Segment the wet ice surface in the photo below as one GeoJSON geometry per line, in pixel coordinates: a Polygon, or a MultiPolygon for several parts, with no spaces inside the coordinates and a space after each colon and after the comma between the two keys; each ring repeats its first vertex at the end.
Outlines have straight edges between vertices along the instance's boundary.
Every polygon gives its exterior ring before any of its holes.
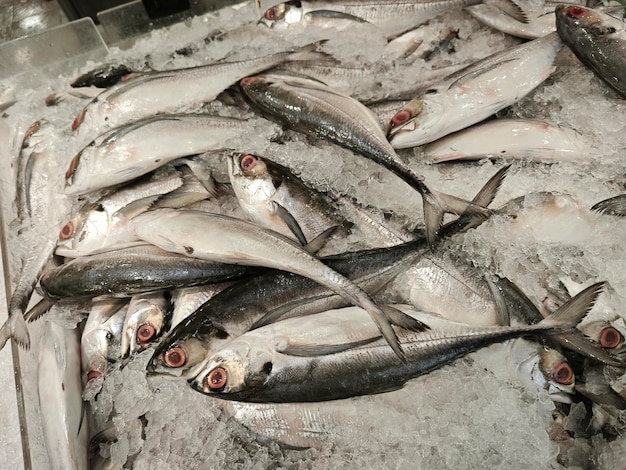
{"type": "MultiPolygon", "coordinates": [[[[556,461],[557,445],[549,439],[552,406],[547,396],[519,378],[501,346],[494,346],[412,382],[400,391],[352,400],[364,417],[334,430],[335,435],[319,450],[286,450],[274,443],[258,442],[250,432],[220,411],[220,402],[192,391],[184,381],[144,376],[151,349],[136,356],[124,366],[113,365],[104,382],[103,390],[92,403],[92,434],[112,420],[118,435],[118,442],[100,447],[102,455],[110,455],[113,462],[137,468],[381,468],[560,468],[556,461]]],[[[625,286],[622,220],[590,213],[588,208],[600,200],[623,192],[626,135],[623,131],[626,102],[618,98],[564,48],[557,58],[557,72],[521,102],[503,111],[501,116],[545,119],[574,128],[596,144],[588,162],[551,164],[515,162],[493,206],[497,206],[514,197],[530,194],[518,219],[495,217],[476,230],[443,243],[437,250],[448,253],[460,253],[478,267],[489,268],[512,279],[538,304],[547,290],[565,279],[584,286],[600,280],[609,284],[592,316],[601,317],[607,310],[623,312],[625,286]],[[558,194],[547,217],[536,191],[549,191],[558,194]]],[[[281,143],[267,141],[266,134],[274,126],[255,116],[258,135],[249,139],[245,149],[288,166],[306,181],[321,190],[334,190],[401,217],[411,227],[422,224],[421,198],[387,170],[347,150],[291,132],[285,134],[281,143]]],[[[157,31],[128,51],[112,50],[111,58],[160,69],[184,67],[221,59],[239,60],[306,44],[318,38],[313,33],[281,34],[253,26],[260,13],[251,7],[239,10],[225,9],[216,15],[193,19],[190,27],[179,25],[168,31],[157,31]],[[188,57],[172,52],[192,44],[188,57]],[[217,31],[238,28],[235,33],[216,36],[217,31]],[[217,37],[205,45],[208,33],[217,37]]],[[[63,220],[72,202],[61,195],[66,166],[84,143],[70,135],[70,123],[85,103],[69,96],[55,108],[44,108],[43,100],[50,92],[62,90],[82,70],[51,78],[40,89],[19,91],[20,102],[8,110],[6,118],[12,149],[3,149],[5,162],[14,157],[22,135],[33,121],[45,116],[57,130],[52,152],[60,170],[57,178],[53,219],[63,220]]],[[[470,200],[486,180],[505,164],[500,160],[435,166],[421,164],[418,149],[400,152],[432,187],[470,200]]],[[[454,52],[445,52],[433,59],[443,63],[465,63],[520,41],[483,27],[463,12],[441,16],[436,21],[460,30],[454,52]]],[[[351,65],[363,66],[380,58],[384,42],[381,36],[364,25],[359,35],[338,31],[322,49],[351,65]]],[[[623,437],[611,442],[598,435],[579,444],[580,453],[591,456],[598,468],[618,468],[626,447],[623,437]]],[[[381,96],[416,76],[410,67],[397,66],[370,88],[355,90],[359,97],[381,96]]],[[[27,414],[33,441],[35,468],[48,468],[38,429],[40,420],[35,387],[29,387],[27,414]]],[[[38,244],[34,237],[23,243],[11,229],[9,242],[13,276],[21,256],[38,244]]],[[[336,242],[336,250],[376,245],[356,231],[344,242],[336,242]]],[[[22,353],[27,383],[35,381],[36,341],[32,351],[22,353]]],[[[9,197],[3,198],[5,214],[12,214],[13,176],[5,171],[1,177],[9,197]]],[[[222,115],[254,116],[253,112],[215,103],[206,108],[222,115]]],[[[218,178],[226,182],[224,158],[213,161],[218,178]]],[[[398,292],[411,288],[409,275],[399,279],[398,292]]],[[[37,326],[31,332],[37,339],[37,326]]]]}

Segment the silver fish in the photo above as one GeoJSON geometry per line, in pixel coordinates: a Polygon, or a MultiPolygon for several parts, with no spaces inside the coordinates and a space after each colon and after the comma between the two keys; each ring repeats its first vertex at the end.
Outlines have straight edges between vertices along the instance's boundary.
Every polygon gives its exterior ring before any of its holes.
{"type": "Polygon", "coordinates": [[[200,286],[174,289],[171,293],[173,308],[170,331],[183,320],[193,313],[202,305],[214,296],[232,284],[232,282],[227,282],[200,286]]]}
{"type": "Polygon", "coordinates": [[[626,98],[626,27],[623,21],[608,14],[576,5],[558,5],[555,10],[557,32],[563,41],[585,65],[591,69],[600,79],[624,98],[626,98]]]}
{"type": "Polygon", "coordinates": [[[430,142],[483,120],[500,110],[515,103],[529,93],[545,80],[555,69],[553,61],[561,46],[561,42],[556,32],[543,37],[492,55],[451,75],[441,83],[426,90],[401,110],[392,118],[388,135],[389,140],[395,149],[414,147],[430,142]]]}
{"type": "MultiPolygon", "coordinates": [[[[336,1],[318,0],[304,1],[300,0],[278,4],[266,10],[259,22],[270,28],[279,29],[296,25],[306,26],[313,25],[338,28],[351,26],[356,23],[368,22],[378,26],[388,34],[396,34],[416,26],[444,12],[483,2],[483,0],[446,0],[412,1],[384,0],[376,2],[365,0],[346,0],[336,1]]],[[[491,1],[496,5],[521,21],[525,21],[525,15],[518,5],[511,1],[491,1]]]]}
{"type": "Polygon", "coordinates": [[[251,154],[229,155],[228,168],[231,185],[242,209],[249,219],[258,225],[297,240],[304,246],[330,228],[342,224],[340,216],[329,200],[319,193],[308,187],[287,168],[270,161],[251,154]]]}
{"type": "Polygon", "coordinates": [[[224,149],[228,143],[236,145],[246,132],[251,130],[245,120],[209,115],[170,115],[148,118],[104,133],[80,151],[71,161],[65,175],[66,181],[66,194],[80,194],[122,183],[143,175],[177,158],[224,149]]]}
{"type": "Polygon", "coordinates": [[[122,328],[128,308],[128,299],[107,299],[93,303],[83,330],[81,338],[81,347],[82,367],[85,384],[103,375],[106,371],[109,360],[113,355],[110,348],[114,338],[121,336],[122,328]]]}
{"type": "Polygon", "coordinates": [[[460,160],[469,160],[490,157],[499,157],[507,159],[522,159],[542,162],[571,161],[589,159],[592,148],[591,144],[579,133],[575,130],[541,121],[513,119],[497,119],[453,133],[423,147],[423,153],[427,159],[436,163],[460,160]]]}
{"type": "Polygon", "coordinates": [[[82,399],[81,364],[80,342],[78,328],[69,329],[53,320],[48,320],[46,324],[40,347],[38,367],[38,377],[39,399],[43,417],[43,427],[46,446],[52,470],[73,470],[88,469],[88,430],[87,417],[82,399]]]}
{"type": "Polygon", "coordinates": [[[601,282],[588,288],[549,317],[536,325],[513,327],[471,327],[401,306],[394,307],[429,325],[433,329],[419,333],[400,334],[408,359],[407,365],[395,366],[381,347],[380,335],[363,321],[364,311],[355,307],[300,318],[281,321],[249,332],[231,341],[217,352],[207,357],[197,376],[189,382],[195,390],[217,397],[241,401],[264,402],[293,402],[331,400],[392,390],[402,387],[406,381],[429,372],[482,347],[511,338],[530,335],[549,336],[556,332],[571,331],[592,307],[602,288],[601,282]],[[302,386],[314,382],[315,387],[302,386]]]}
{"type": "Polygon", "coordinates": [[[141,238],[166,250],[195,257],[228,263],[270,267],[295,273],[312,279],[327,287],[352,302],[365,308],[372,318],[397,357],[402,359],[404,355],[398,344],[396,335],[385,314],[367,294],[353,283],[312,256],[292,240],[272,231],[266,230],[248,222],[217,214],[211,214],[187,210],[160,209],[134,217],[132,224],[136,234],[141,238]]]}
{"type": "Polygon", "coordinates": [[[272,67],[289,60],[312,60],[320,55],[312,50],[315,46],[309,46],[294,52],[282,52],[263,57],[237,62],[226,62],[168,71],[151,72],[132,77],[113,86],[96,97],[81,111],[72,124],[72,130],[80,129],[80,133],[95,133],[102,129],[116,127],[129,122],[158,114],[176,111],[185,106],[197,105],[212,101],[221,92],[244,77],[272,67]]]}
{"type": "Polygon", "coordinates": [[[76,215],[66,222],[60,230],[55,255],[73,258],[108,249],[113,249],[140,243],[127,229],[126,223],[129,218],[150,208],[161,195],[176,190],[182,186],[183,181],[178,172],[173,171],[161,177],[144,179],[112,193],[104,196],[94,202],[88,202],[79,209],[76,215]]]}
{"type": "Polygon", "coordinates": [[[432,190],[425,183],[422,177],[414,172],[396,153],[385,137],[376,117],[369,109],[355,99],[331,89],[316,81],[267,75],[244,78],[240,83],[244,92],[265,115],[295,130],[322,138],[361,154],[390,170],[422,195],[428,243],[433,246],[445,212],[458,214],[469,213],[486,215],[488,211],[484,208],[459,198],[432,190]]]}

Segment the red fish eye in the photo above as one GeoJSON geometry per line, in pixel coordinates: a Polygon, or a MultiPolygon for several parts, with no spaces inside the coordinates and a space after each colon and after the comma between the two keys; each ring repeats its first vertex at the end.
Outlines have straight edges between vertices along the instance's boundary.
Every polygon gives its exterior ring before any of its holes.
{"type": "Polygon", "coordinates": [[[74,226],[72,222],[70,221],[65,224],[62,228],[58,237],[62,240],[67,240],[71,238],[74,234],[74,226]]]}
{"type": "Polygon", "coordinates": [[[169,367],[176,368],[180,367],[186,364],[188,358],[187,354],[183,348],[179,347],[175,347],[168,350],[165,354],[165,362],[169,367]]]}
{"type": "Polygon", "coordinates": [[[566,362],[562,362],[553,368],[553,378],[557,383],[567,385],[571,385],[574,381],[574,373],[570,365],[566,362]]]}
{"type": "Polygon", "coordinates": [[[574,6],[570,8],[568,12],[570,17],[576,18],[580,18],[584,16],[587,12],[587,9],[584,8],[579,6],[574,6]]]}
{"type": "Polygon", "coordinates": [[[623,341],[623,337],[619,331],[612,327],[607,327],[602,329],[599,340],[601,346],[603,347],[612,349],[618,347],[623,341]]]}
{"type": "Polygon", "coordinates": [[[206,385],[209,389],[214,391],[222,389],[226,385],[227,381],[227,373],[225,369],[221,367],[217,367],[211,371],[205,379],[206,385]]]}
{"type": "Polygon", "coordinates": [[[258,160],[255,156],[248,154],[242,157],[240,161],[240,166],[242,170],[251,170],[255,167],[258,160]]]}
{"type": "Polygon", "coordinates": [[[154,326],[149,323],[143,323],[138,329],[136,335],[138,342],[142,344],[142,345],[147,343],[153,338],[156,333],[154,326]]]}
{"type": "Polygon", "coordinates": [[[391,125],[394,126],[400,125],[405,123],[406,122],[411,119],[412,115],[411,114],[408,110],[400,110],[391,120],[391,125]]]}
{"type": "Polygon", "coordinates": [[[65,178],[69,180],[74,174],[79,164],[80,160],[80,154],[79,152],[71,161],[67,171],[66,170],[65,178]]]}
{"type": "Polygon", "coordinates": [[[264,15],[265,19],[272,21],[276,19],[278,16],[278,8],[275,6],[267,10],[264,15]]]}
{"type": "Polygon", "coordinates": [[[245,77],[247,78],[243,78],[240,83],[243,86],[247,86],[255,82],[255,77],[245,77]]]}
{"type": "Polygon", "coordinates": [[[92,370],[88,372],[87,376],[87,380],[88,382],[101,376],[102,375],[101,372],[94,370],[92,370]]]}

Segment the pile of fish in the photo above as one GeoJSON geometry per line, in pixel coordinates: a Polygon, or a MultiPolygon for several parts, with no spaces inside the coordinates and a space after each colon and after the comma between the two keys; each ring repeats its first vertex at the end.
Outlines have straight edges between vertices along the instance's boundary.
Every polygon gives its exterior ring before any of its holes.
{"type": "MultiPolygon", "coordinates": [[[[622,116],[626,108],[626,31],[619,7],[518,3],[508,0],[410,2],[290,1],[260,11],[250,2],[193,21],[193,41],[178,36],[184,24],[154,35],[128,51],[112,53],[112,63],[89,68],[67,88],[72,75],[24,96],[4,112],[14,140],[10,237],[12,286],[8,320],[0,330],[0,346],[14,340],[27,356],[38,350],[37,387],[42,431],[50,468],[195,468],[267,465],[351,466],[475,467],[600,468],[623,466],[626,399],[624,289],[622,232],[625,141],[622,116]],[[470,439],[455,452],[444,441],[475,433],[494,432],[504,421],[489,400],[459,396],[464,408],[495,417],[496,425],[435,418],[455,387],[486,388],[492,379],[501,397],[512,390],[536,432],[526,440],[530,455],[512,456],[482,436],[480,448],[470,439]],[[359,454],[375,442],[394,450],[368,458],[359,454]],[[593,113],[615,116],[612,122],[599,122],[593,113]]],[[[505,436],[517,433],[514,421],[505,436]]]]}

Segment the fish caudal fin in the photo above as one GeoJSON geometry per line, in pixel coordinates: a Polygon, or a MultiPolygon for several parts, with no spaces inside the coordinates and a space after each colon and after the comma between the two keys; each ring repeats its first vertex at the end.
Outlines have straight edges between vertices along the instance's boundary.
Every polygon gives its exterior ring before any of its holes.
{"type": "Polygon", "coordinates": [[[426,236],[428,244],[431,248],[434,246],[445,213],[452,213],[460,216],[467,215],[481,216],[486,218],[491,214],[490,210],[475,203],[444,193],[431,190],[427,193],[422,194],[426,236]]]}
{"type": "Polygon", "coordinates": [[[542,320],[539,324],[547,326],[564,327],[569,327],[573,328],[584,318],[594,305],[599,295],[602,291],[604,287],[604,282],[599,282],[588,287],[572,298],[555,311],[542,320]]]}
{"type": "Polygon", "coordinates": [[[7,341],[12,338],[22,347],[26,349],[30,349],[30,338],[25,319],[21,311],[17,310],[10,314],[8,321],[0,328],[0,350],[3,349],[7,341]]]}

